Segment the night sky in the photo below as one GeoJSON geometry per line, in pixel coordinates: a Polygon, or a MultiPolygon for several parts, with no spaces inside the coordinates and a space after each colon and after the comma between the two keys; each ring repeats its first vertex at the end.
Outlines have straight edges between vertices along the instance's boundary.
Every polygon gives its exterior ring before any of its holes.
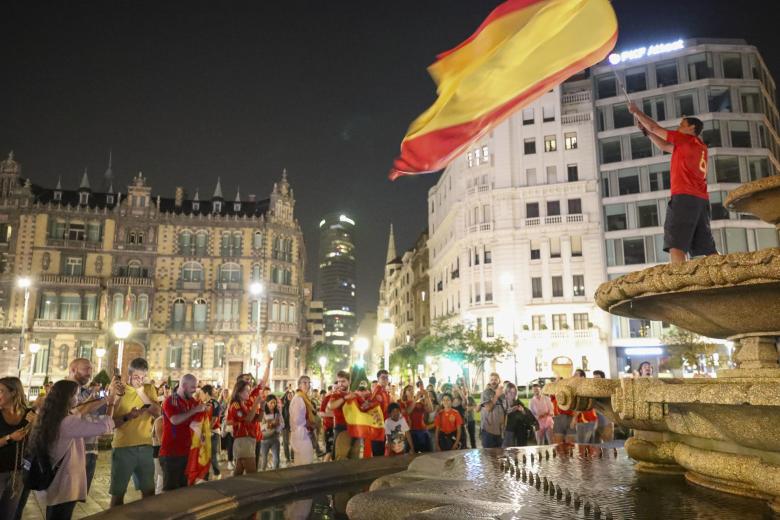
{"type": "MultiPolygon", "coordinates": [[[[409,247],[426,225],[426,193],[438,175],[387,181],[386,175],[408,124],[434,100],[435,88],[425,70],[437,53],[452,47],[468,36],[499,1],[431,0],[282,2],[108,1],[95,2],[5,2],[0,9],[0,71],[0,151],[14,150],[26,176],[43,185],[53,185],[60,175],[66,188],[76,188],[85,166],[96,188],[106,167],[108,151],[113,148],[114,170],[121,191],[135,172],[144,171],[156,194],[172,196],[175,185],[185,186],[191,196],[199,186],[202,199],[211,195],[217,176],[221,176],[225,197],[231,201],[240,183],[242,196],[267,197],[283,167],[287,167],[308,249],[308,279],[313,280],[317,246],[317,223],[323,213],[342,209],[353,214],[357,222],[359,314],[375,309],[383,267],[389,222],[394,222],[399,252],[409,247]]],[[[765,12],[771,1],[663,0],[616,0],[620,31],[619,49],[689,37],[741,37],[759,48],[774,75],[780,74],[780,49],[776,44],[775,18],[765,12]]]]}

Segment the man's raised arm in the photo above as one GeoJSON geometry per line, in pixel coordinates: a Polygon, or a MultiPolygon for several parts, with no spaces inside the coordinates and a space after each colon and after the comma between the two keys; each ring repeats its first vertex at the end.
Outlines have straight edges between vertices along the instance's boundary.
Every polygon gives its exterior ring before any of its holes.
{"type": "Polygon", "coordinates": [[[654,134],[649,132],[638,122],[637,125],[640,130],[645,130],[647,136],[651,141],[657,147],[663,151],[671,154],[674,149],[674,145],[662,139],[658,136],[654,134]]]}
{"type": "Polygon", "coordinates": [[[631,102],[628,106],[629,112],[637,118],[642,126],[651,134],[657,136],[666,142],[668,135],[668,131],[657,123],[657,122],[642,112],[634,102],[631,102]]]}

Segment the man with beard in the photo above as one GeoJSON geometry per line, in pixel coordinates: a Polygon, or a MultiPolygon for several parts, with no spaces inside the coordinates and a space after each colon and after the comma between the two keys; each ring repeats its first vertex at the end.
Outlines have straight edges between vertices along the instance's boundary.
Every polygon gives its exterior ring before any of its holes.
{"type": "Polygon", "coordinates": [[[483,391],[480,405],[481,411],[481,439],[483,448],[499,448],[502,446],[503,436],[504,422],[507,411],[506,403],[505,402],[503,388],[500,384],[500,376],[496,373],[491,373],[487,388],[483,391]]]}
{"type": "Polygon", "coordinates": [[[343,407],[347,399],[356,397],[354,393],[349,392],[350,378],[350,374],[345,371],[339,371],[337,375],[336,383],[331,394],[327,397],[327,409],[333,413],[334,419],[334,425],[333,460],[340,460],[350,458],[359,458],[360,443],[360,439],[352,438],[347,431],[347,425],[343,411],[343,407]]]}
{"type": "Polygon", "coordinates": [[[197,388],[197,378],[191,374],[186,374],[182,378],[175,393],[166,399],[163,405],[163,430],[161,442],[159,459],[163,474],[163,490],[168,491],[187,486],[186,468],[191,444],[192,436],[190,425],[195,415],[206,410],[208,405],[199,402],[193,395],[197,388]]]}

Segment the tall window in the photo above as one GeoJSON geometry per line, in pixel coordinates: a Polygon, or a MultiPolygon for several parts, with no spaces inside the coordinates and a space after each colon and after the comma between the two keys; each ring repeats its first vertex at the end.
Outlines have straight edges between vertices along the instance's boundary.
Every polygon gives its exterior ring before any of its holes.
{"type": "Polygon", "coordinates": [[[58,354],[58,358],[57,365],[60,370],[64,370],[67,369],[69,361],[69,345],[64,344],[59,347],[58,354]]]}
{"type": "Polygon", "coordinates": [[[724,54],[721,56],[722,62],[724,77],[729,78],[739,79],[743,78],[742,62],[740,54],[724,54]]]}
{"type": "Polygon", "coordinates": [[[92,360],[93,345],[92,341],[85,341],[81,340],[83,341],[79,341],[77,351],[77,358],[84,358],[92,360]]]}
{"type": "Polygon", "coordinates": [[[618,162],[622,160],[621,146],[619,137],[609,138],[600,140],[600,148],[602,160],[603,163],[607,163],[618,162]]]}
{"type": "Polygon", "coordinates": [[[173,304],[173,321],[172,325],[174,330],[183,330],[185,322],[185,317],[186,305],[184,299],[178,297],[173,304]]]}
{"type": "Polygon", "coordinates": [[[560,201],[547,201],[546,205],[547,209],[547,216],[556,216],[560,215],[560,201]]]}
{"type": "Polygon", "coordinates": [[[34,354],[34,373],[39,374],[44,373],[48,371],[49,359],[50,354],[48,345],[41,345],[40,350],[34,354]]]}
{"type": "Polygon", "coordinates": [[[639,227],[655,227],[659,225],[659,219],[657,201],[653,200],[637,202],[637,212],[639,224],[639,227]]]}
{"type": "Polygon", "coordinates": [[[555,135],[549,135],[544,137],[545,152],[552,152],[557,150],[557,139],[555,135]]]}
{"type": "Polygon", "coordinates": [[[198,231],[195,236],[195,256],[206,256],[208,253],[208,233],[205,231],[198,231]]]}
{"type": "Polygon", "coordinates": [[[203,269],[200,263],[196,262],[184,262],[182,269],[182,280],[186,282],[198,282],[203,281],[203,269]]]}
{"type": "Polygon", "coordinates": [[[263,242],[262,238],[262,234],[260,231],[256,231],[253,235],[253,248],[256,249],[261,249],[262,247],[263,242]]]}
{"type": "Polygon", "coordinates": [[[555,165],[550,165],[546,167],[547,184],[553,184],[557,183],[557,169],[555,165]]]}
{"type": "Polygon", "coordinates": [[[262,279],[261,274],[261,267],[259,263],[257,263],[252,265],[251,274],[251,279],[254,281],[259,281],[262,279]]]}
{"type": "Polygon", "coordinates": [[[539,277],[531,277],[532,293],[532,298],[542,298],[542,279],[539,277]]]}
{"type": "Polygon", "coordinates": [[[573,275],[572,279],[573,281],[573,296],[585,296],[585,292],[584,275],[573,275]]]}
{"type": "Polygon", "coordinates": [[[241,256],[242,252],[242,236],[240,232],[237,232],[232,235],[232,239],[231,243],[232,247],[232,254],[235,256],[241,256]]]}
{"type": "Polygon", "coordinates": [[[522,111],[522,117],[523,125],[530,125],[534,124],[534,109],[532,108],[527,108],[522,111]]]}
{"type": "Polygon", "coordinates": [[[687,64],[689,79],[690,81],[694,81],[713,77],[712,56],[710,53],[700,53],[700,54],[689,56],[687,60],[687,64]]]}
{"type": "Polygon", "coordinates": [[[495,336],[494,335],[494,318],[492,317],[487,317],[486,320],[486,337],[490,338],[495,336]]]}
{"type": "Polygon", "coordinates": [[[213,364],[214,368],[223,368],[225,361],[225,344],[222,342],[215,342],[214,347],[214,360],[213,364]]]}
{"type": "Polygon", "coordinates": [[[79,295],[69,295],[67,294],[60,297],[60,307],[59,318],[62,320],[81,320],[81,299],[79,295]]]}
{"type": "Polygon", "coordinates": [[[574,329],[579,330],[584,330],[589,328],[589,321],[587,313],[573,313],[573,319],[574,329]]]}
{"type": "Polygon", "coordinates": [[[577,149],[577,132],[569,132],[564,134],[565,144],[565,149],[568,150],[577,149]]]}
{"type": "Polygon", "coordinates": [[[582,257],[582,236],[571,236],[571,257],[582,257]]]}
{"type": "Polygon", "coordinates": [[[555,121],[555,109],[553,105],[548,105],[543,107],[543,122],[550,122],[555,121]]]}
{"type": "Polygon", "coordinates": [[[201,298],[196,299],[193,305],[193,324],[194,330],[198,331],[202,331],[206,329],[207,308],[207,304],[205,300],[201,298]]]}
{"type": "Polygon", "coordinates": [[[179,343],[172,343],[169,348],[168,353],[168,367],[174,369],[181,368],[182,364],[182,345],[179,343]]]}
{"type": "Polygon", "coordinates": [[[560,330],[568,328],[567,325],[566,314],[552,314],[552,324],[553,330],[560,330]]]}
{"type": "Polygon", "coordinates": [[[524,154],[526,155],[535,154],[536,152],[535,139],[531,138],[529,139],[525,139],[524,142],[524,154]]]}
{"type": "Polygon", "coordinates": [[[187,255],[192,255],[192,233],[189,231],[182,231],[179,235],[179,249],[182,254],[187,255]]]}
{"type": "Polygon", "coordinates": [[[221,235],[221,256],[232,256],[231,241],[231,234],[226,232],[221,235]]]}
{"type": "Polygon", "coordinates": [[[83,273],[83,257],[69,256],[65,258],[63,271],[65,275],[74,276],[81,276],[83,273]]]}
{"type": "Polygon", "coordinates": [[[241,282],[241,269],[239,265],[235,263],[225,263],[220,268],[220,282],[227,283],[237,283],[241,282]]]}
{"type": "Polygon", "coordinates": [[[98,310],[97,294],[93,293],[88,293],[83,296],[82,301],[82,318],[86,320],[97,320],[98,310]]]}
{"type": "Polygon", "coordinates": [[[677,61],[669,61],[667,62],[660,62],[656,64],[656,77],[657,87],[661,87],[675,85],[678,83],[677,61]]]}
{"type": "Polygon", "coordinates": [[[552,276],[552,283],[553,297],[563,297],[563,280],[562,276],[552,276]]]}
{"type": "Polygon", "coordinates": [[[571,164],[567,165],[567,181],[570,182],[574,182],[578,181],[578,166],[575,164],[571,164]]]}
{"type": "Polygon", "coordinates": [[[149,308],[148,301],[148,295],[142,294],[138,296],[136,319],[140,321],[145,321],[148,317],[148,312],[149,308]]]}
{"type": "Polygon", "coordinates": [[[41,304],[39,312],[39,318],[44,319],[57,319],[58,299],[56,293],[45,292],[42,297],[41,304]]]}
{"type": "Polygon", "coordinates": [[[191,343],[190,352],[190,368],[202,368],[203,362],[203,346],[202,342],[195,341],[191,343]]]}
{"type": "Polygon", "coordinates": [[[114,321],[120,321],[124,319],[124,295],[120,293],[113,294],[112,303],[112,317],[114,321]]]}
{"type": "Polygon", "coordinates": [[[532,315],[532,330],[542,330],[545,326],[545,316],[543,315],[532,315]]]}
{"type": "Polygon", "coordinates": [[[567,212],[569,215],[582,214],[582,208],[581,199],[577,198],[578,199],[567,199],[567,212]]]}

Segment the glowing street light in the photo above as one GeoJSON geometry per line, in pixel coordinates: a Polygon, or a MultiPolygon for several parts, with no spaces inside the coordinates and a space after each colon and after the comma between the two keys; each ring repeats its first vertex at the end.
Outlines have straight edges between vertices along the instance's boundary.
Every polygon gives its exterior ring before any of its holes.
{"type": "Polygon", "coordinates": [[[113,323],[112,329],[115,336],[118,340],[117,370],[121,378],[124,344],[125,340],[129,337],[132,331],[132,323],[128,321],[118,321],[113,323]]]}
{"type": "Polygon", "coordinates": [[[390,340],[394,337],[395,331],[395,326],[388,319],[384,319],[379,326],[379,337],[384,341],[384,369],[389,371],[390,344],[390,340]]]}
{"type": "Polygon", "coordinates": [[[369,340],[364,337],[358,337],[355,342],[355,349],[358,354],[358,366],[362,368],[364,365],[364,355],[367,350],[369,346],[369,340]]]}

